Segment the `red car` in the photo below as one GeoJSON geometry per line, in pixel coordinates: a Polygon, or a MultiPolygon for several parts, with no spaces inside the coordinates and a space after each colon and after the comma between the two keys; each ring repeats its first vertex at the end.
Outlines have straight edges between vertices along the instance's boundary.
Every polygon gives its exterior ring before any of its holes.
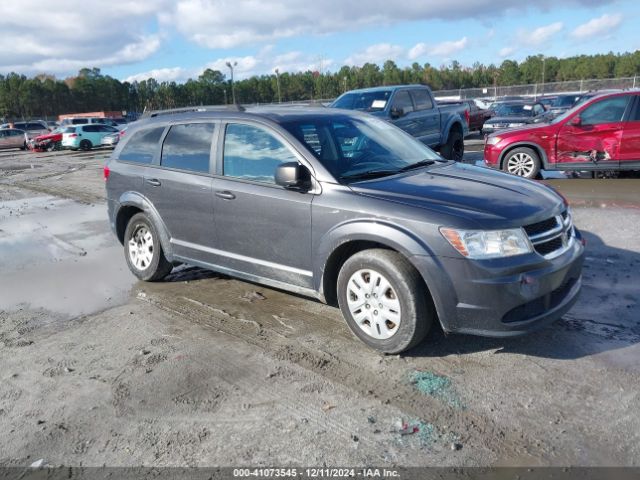
{"type": "Polygon", "coordinates": [[[485,165],[529,178],[536,178],[541,169],[548,170],[579,170],[604,171],[640,170],[640,91],[625,91],[614,93],[606,93],[588,98],[567,112],[548,123],[498,132],[486,138],[484,152],[485,165]]]}
{"type": "Polygon", "coordinates": [[[35,151],[51,151],[60,149],[62,138],[62,134],[65,128],[59,128],[47,134],[41,135],[32,139],[29,143],[29,148],[35,151]]]}

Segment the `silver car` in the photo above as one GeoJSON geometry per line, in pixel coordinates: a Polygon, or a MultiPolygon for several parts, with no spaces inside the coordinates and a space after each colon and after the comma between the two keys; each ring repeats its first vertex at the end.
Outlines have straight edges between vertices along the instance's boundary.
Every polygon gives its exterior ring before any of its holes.
{"type": "Polygon", "coordinates": [[[49,134],[50,131],[45,124],[37,121],[33,121],[29,122],[14,122],[14,128],[20,130],[24,131],[29,139],[32,139],[39,136],[49,134]]]}
{"type": "Polygon", "coordinates": [[[18,148],[25,149],[28,139],[28,135],[22,130],[10,128],[6,129],[0,129],[0,149],[18,148]]]}

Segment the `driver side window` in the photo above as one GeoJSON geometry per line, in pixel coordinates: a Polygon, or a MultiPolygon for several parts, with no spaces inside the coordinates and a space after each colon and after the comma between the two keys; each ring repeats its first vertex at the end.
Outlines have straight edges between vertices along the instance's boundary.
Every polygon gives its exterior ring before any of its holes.
{"type": "Polygon", "coordinates": [[[291,150],[272,134],[262,128],[244,124],[228,124],[225,133],[223,161],[223,176],[232,177],[244,180],[271,184],[275,184],[275,170],[279,164],[289,162],[298,162],[296,157],[291,150]]]}
{"type": "Polygon", "coordinates": [[[594,125],[621,122],[623,118],[630,96],[615,96],[617,97],[607,98],[597,102],[588,107],[580,113],[580,117],[582,125],[594,125]]]}

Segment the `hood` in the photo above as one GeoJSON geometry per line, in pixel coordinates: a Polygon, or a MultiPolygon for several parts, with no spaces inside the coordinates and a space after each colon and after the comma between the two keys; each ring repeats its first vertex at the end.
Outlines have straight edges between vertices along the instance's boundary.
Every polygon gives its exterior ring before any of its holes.
{"type": "Polygon", "coordinates": [[[478,224],[470,228],[506,228],[531,224],[548,218],[561,212],[564,207],[564,201],[562,197],[544,184],[490,169],[458,163],[448,163],[393,176],[351,184],[351,188],[357,193],[414,207],[423,208],[458,217],[478,224]]]}
{"type": "Polygon", "coordinates": [[[49,134],[45,134],[35,137],[36,142],[37,141],[41,141],[46,140],[53,139],[57,137],[62,137],[62,133],[47,133],[49,134]]]}
{"type": "Polygon", "coordinates": [[[500,123],[529,123],[533,121],[533,117],[529,116],[528,117],[520,116],[496,116],[489,118],[485,123],[493,124],[500,123]]]}

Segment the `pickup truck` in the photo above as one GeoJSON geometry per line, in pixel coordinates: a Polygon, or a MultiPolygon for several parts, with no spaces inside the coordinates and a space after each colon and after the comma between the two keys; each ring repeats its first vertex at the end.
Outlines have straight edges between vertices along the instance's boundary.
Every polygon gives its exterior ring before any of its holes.
{"type": "Polygon", "coordinates": [[[365,111],[386,120],[415,137],[431,148],[439,150],[444,158],[461,161],[464,153],[464,138],[469,132],[469,112],[468,107],[460,104],[445,106],[439,106],[435,100],[429,87],[424,85],[401,85],[399,86],[386,86],[348,91],[336,99],[329,107],[336,108],[365,111]]]}

